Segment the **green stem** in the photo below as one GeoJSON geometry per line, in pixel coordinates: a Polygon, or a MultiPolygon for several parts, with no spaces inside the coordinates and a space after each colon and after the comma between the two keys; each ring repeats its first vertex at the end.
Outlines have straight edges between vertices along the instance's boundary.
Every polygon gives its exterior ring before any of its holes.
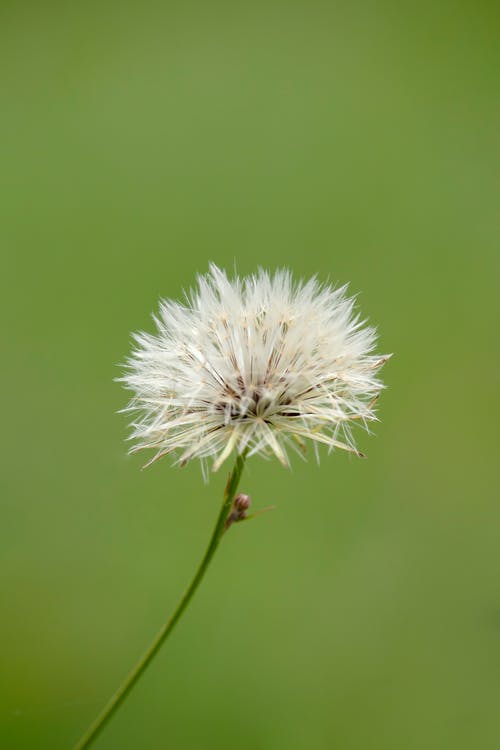
{"type": "Polygon", "coordinates": [[[98,716],[75,746],[73,750],[83,750],[90,747],[109,720],[123,702],[172,631],[174,627],[182,615],[199,585],[217,548],[224,533],[226,521],[229,515],[244,466],[246,455],[244,453],[237,456],[235,465],[229,477],[224,493],[223,502],[211,538],[204,556],[190,584],[170,618],[164,625],[140,660],[135,666],[98,716]]]}

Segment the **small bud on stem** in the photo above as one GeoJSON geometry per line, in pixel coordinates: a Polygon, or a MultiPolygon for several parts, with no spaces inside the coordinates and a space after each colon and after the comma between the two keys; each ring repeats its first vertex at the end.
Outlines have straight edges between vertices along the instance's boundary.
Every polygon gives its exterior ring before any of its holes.
{"type": "Polygon", "coordinates": [[[225,523],[225,530],[227,530],[233,523],[241,521],[247,518],[247,512],[251,504],[251,499],[249,495],[242,493],[238,493],[234,498],[231,511],[225,523]]]}

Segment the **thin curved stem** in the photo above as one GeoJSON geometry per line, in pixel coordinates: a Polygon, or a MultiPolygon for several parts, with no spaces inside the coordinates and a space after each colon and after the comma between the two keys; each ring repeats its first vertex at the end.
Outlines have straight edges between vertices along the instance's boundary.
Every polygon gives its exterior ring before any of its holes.
{"type": "Polygon", "coordinates": [[[227,519],[231,511],[232,505],[245,463],[246,453],[237,456],[236,461],[225,488],[222,505],[210,540],[204,556],[190,584],[170,618],[161,629],[152,643],[98,716],[75,746],[73,750],[84,750],[91,746],[105,725],[123,702],[172,631],[174,627],[182,615],[198,587],[219,544],[225,529],[227,519]]]}

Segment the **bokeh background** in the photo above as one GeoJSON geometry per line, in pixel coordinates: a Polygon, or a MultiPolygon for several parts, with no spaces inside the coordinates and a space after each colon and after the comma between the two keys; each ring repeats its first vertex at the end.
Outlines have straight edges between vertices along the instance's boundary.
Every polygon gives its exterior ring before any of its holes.
{"type": "Polygon", "coordinates": [[[130,347],[130,331],[150,327],[159,296],[179,297],[211,260],[242,273],[288,265],[298,275],[351,283],[363,312],[380,328],[380,351],[397,353],[383,372],[387,383],[375,436],[359,435],[366,462],[338,453],[317,463],[296,461],[290,473],[276,463],[252,460],[243,484],[257,508],[273,503],[278,509],[230,533],[185,619],[97,744],[101,750],[324,750],[497,749],[500,745],[500,515],[496,491],[497,290],[499,219],[500,74],[499,13],[494,3],[298,2],[209,3],[3,2],[0,7],[0,226],[2,261],[2,446],[0,544],[0,746],[6,750],[70,748],[150,641],[181,594],[203,550],[219,506],[225,472],[204,485],[198,465],[175,469],[166,460],[141,473],[141,458],[126,456],[125,393],[113,380],[130,347]]]}

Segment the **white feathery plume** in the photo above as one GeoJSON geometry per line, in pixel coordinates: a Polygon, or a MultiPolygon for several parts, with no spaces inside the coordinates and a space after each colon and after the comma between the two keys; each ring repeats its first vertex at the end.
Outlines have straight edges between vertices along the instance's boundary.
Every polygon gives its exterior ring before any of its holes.
{"type": "Polygon", "coordinates": [[[289,465],[288,448],[305,450],[305,439],[361,455],[354,443],[350,424],[358,421],[368,430],[368,422],[375,420],[374,405],[383,386],[376,374],[389,357],[373,354],[377,334],[354,311],[354,299],[346,297],[346,286],[336,289],[313,280],[294,282],[289,271],[281,270],[272,275],[263,270],[250,277],[229,279],[224,271],[211,264],[209,274],[197,277],[198,287],[189,294],[186,304],[168,300],[161,301],[159,315],[154,317],[157,333],[135,333],[136,346],[127,362],[127,373],[120,379],[134,394],[125,411],[137,413],[130,438],[137,442],[131,450],[152,449],[156,452],[148,464],[174,451],[181,466],[194,458],[214,460],[212,470],[217,470],[234,449],[240,453],[275,455],[283,465],[289,465]]]}

